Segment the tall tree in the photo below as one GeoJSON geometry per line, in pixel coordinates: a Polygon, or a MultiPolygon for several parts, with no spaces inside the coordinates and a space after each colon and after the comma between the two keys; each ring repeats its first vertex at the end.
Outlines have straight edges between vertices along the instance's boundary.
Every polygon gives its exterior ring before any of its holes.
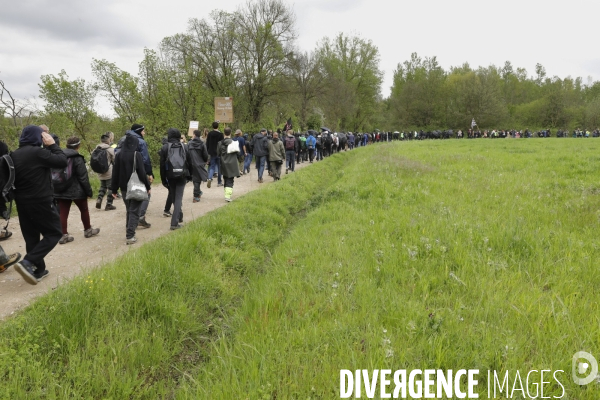
{"type": "Polygon", "coordinates": [[[138,86],[138,78],[123,70],[119,69],[116,65],[105,60],[92,59],[92,72],[97,81],[96,88],[102,92],[107,97],[117,116],[131,124],[135,122],[140,118],[141,112],[141,97],[138,86]]]}

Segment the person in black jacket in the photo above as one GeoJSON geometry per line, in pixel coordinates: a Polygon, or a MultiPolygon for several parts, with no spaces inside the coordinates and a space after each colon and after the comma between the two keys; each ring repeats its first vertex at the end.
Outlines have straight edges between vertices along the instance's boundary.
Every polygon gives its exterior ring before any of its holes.
{"type": "MultiPolygon", "coordinates": [[[[0,194],[0,216],[6,220],[8,220],[10,216],[8,213],[8,210],[4,199],[0,194]]],[[[6,143],[0,140],[0,157],[9,153],[9,149],[6,143]]],[[[0,241],[5,240],[11,237],[13,233],[6,230],[2,230],[4,231],[0,231],[0,241]]]]}
{"type": "Polygon", "coordinates": [[[149,178],[145,171],[143,158],[141,153],[137,151],[138,145],[138,139],[129,134],[124,140],[122,148],[115,157],[111,181],[112,198],[117,199],[117,191],[120,189],[124,195],[122,197],[126,207],[126,244],[133,244],[137,242],[135,235],[135,231],[138,225],[143,201],[131,200],[126,200],[127,186],[128,182],[133,172],[135,162],[136,173],[139,179],[145,186],[149,195],[151,191],[149,178]]]}
{"type": "Polygon", "coordinates": [[[29,283],[35,285],[48,274],[44,260],[45,256],[54,248],[62,236],[60,218],[53,201],[53,190],[51,182],[51,168],[64,168],[68,165],[66,156],[55,143],[52,137],[38,126],[28,125],[23,129],[19,141],[19,148],[11,154],[15,169],[15,202],[19,212],[18,216],[22,234],[26,244],[26,254],[23,259],[15,265],[15,270],[29,283]],[[42,142],[45,147],[41,148],[42,142]]]}
{"type": "Polygon", "coordinates": [[[188,180],[191,180],[189,156],[188,155],[189,151],[184,143],[181,143],[181,134],[179,130],[174,128],[170,128],[167,133],[168,137],[168,143],[164,144],[159,153],[160,157],[160,170],[162,183],[164,187],[168,188],[172,196],[174,208],[171,218],[171,222],[170,229],[173,230],[181,228],[180,222],[183,222],[182,202],[185,186],[188,180]],[[172,166],[169,162],[169,152],[180,152],[183,147],[183,152],[178,154],[183,154],[184,160],[184,167],[180,176],[173,176],[172,166]]]}
{"type": "Polygon", "coordinates": [[[194,132],[194,138],[188,143],[189,155],[192,179],[194,187],[193,192],[193,202],[195,203],[200,201],[202,193],[200,187],[202,182],[206,182],[208,179],[208,174],[205,166],[208,160],[208,153],[205,145],[200,138],[202,132],[196,129],[194,132]]]}
{"type": "Polygon", "coordinates": [[[218,180],[218,186],[223,186],[222,181],[222,174],[220,166],[220,159],[217,153],[217,147],[218,143],[224,139],[223,133],[218,131],[219,123],[214,121],[212,125],[213,130],[208,133],[206,143],[207,150],[210,157],[210,164],[208,174],[208,178],[207,187],[210,189],[214,173],[217,172],[218,180]]]}
{"type": "Polygon", "coordinates": [[[89,238],[96,235],[100,232],[100,228],[92,228],[91,224],[87,199],[92,198],[93,194],[84,158],[79,154],[79,150],[81,142],[78,137],[72,137],[67,140],[67,148],[63,151],[67,158],[68,162],[72,162],[72,180],[70,185],[61,191],[54,190],[54,196],[58,203],[63,237],[59,240],[59,244],[63,244],[71,242],[75,239],[68,233],[68,218],[72,202],[75,203],[79,210],[84,228],[84,237],[89,238]]]}

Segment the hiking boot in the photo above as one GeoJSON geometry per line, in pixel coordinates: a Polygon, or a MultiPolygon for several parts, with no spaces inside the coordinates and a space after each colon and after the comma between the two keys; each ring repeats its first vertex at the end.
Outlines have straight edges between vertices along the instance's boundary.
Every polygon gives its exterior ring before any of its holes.
{"type": "Polygon", "coordinates": [[[209,179],[207,182],[207,188],[211,188],[212,179],[209,179]]]}
{"type": "Polygon", "coordinates": [[[6,240],[12,236],[12,232],[5,230],[1,232],[0,233],[0,241],[6,240]]]}
{"type": "Polygon", "coordinates": [[[258,182],[261,183],[263,183],[263,178],[259,178],[258,182]]]}
{"type": "Polygon", "coordinates": [[[145,216],[144,218],[140,218],[138,223],[138,227],[149,228],[151,227],[151,224],[147,222],[146,223],[145,216]]]}
{"type": "Polygon", "coordinates": [[[197,203],[200,202],[200,197],[194,197],[193,199],[193,203],[197,203]]]}
{"type": "Polygon", "coordinates": [[[105,211],[115,210],[116,208],[115,206],[111,204],[107,204],[105,207],[105,211]]]}
{"type": "Polygon", "coordinates": [[[286,168],[286,174],[288,174],[289,170],[290,169],[286,168]]]}
{"type": "Polygon", "coordinates": [[[39,273],[34,273],[34,277],[36,278],[37,282],[40,282],[41,280],[49,275],[49,271],[47,270],[45,270],[39,273]]]}
{"type": "Polygon", "coordinates": [[[171,217],[172,215],[170,211],[164,211],[163,214],[164,217],[171,217]]]}
{"type": "Polygon", "coordinates": [[[73,237],[68,234],[64,234],[61,238],[58,243],[61,244],[65,244],[73,241],[74,239],[73,237]]]}
{"type": "Polygon", "coordinates": [[[6,271],[9,267],[18,262],[21,258],[21,254],[17,252],[17,253],[12,254],[7,256],[7,260],[5,261],[3,265],[0,265],[0,273],[2,273],[6,271]]]}
{"type": "Polygon", "coordinates": [[[32,285],[37,285],[38,281],[34,274],[34,270],[35,268],[34,264],[29,261],[24,259],[19,262],[15,264],[15,269],[22,277],[26,282],[32,285]]]}
{"type": "Polygon", "coordinates": [[[100,229],[98,228],[90,228],[84,231],[84,236],[85,238],[89,238],[96,235],[100,232],[100,229]]]}
{"type": "Polygon", "coordinates": [[[117,198],[122,198],[122,196],[120,192],[117,192],[117,198]]]}
{"type": "Polygon", "coordinates": [[[127,238],[126,241],[126,245],[129,245],[134,244],[138,241],[137,240],[135,236],[131,238],[127,238]]]}
{"type": "Polygon", "coordinates": [[[102,200],[102,198],[98,198],[100,199],[97,199],[96,205],[96,209],[101,209],[102,205],[103,198],[102,200]]]}
{"type": "Polygon", "coordinates": [[[182,228],[182,225],[180,224],[174,226],[170,226],[170,230],[176,230],[182,228]]]}

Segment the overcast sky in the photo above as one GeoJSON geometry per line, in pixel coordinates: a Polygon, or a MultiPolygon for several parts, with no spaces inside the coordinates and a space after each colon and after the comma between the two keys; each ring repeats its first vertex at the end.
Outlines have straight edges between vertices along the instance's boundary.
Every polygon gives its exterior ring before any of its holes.
{"type": "MultiPolygon", "coordinates": [[[[421,56],[436,56],[444,69],[467,62],[473,67],[504,64],[509,59],[515,67],[525,67],[531,77],[538,62],[546,68],[548,76],[581,76],[585,84],[590,76],[595,80],[600,80],[600,55],[596,50],[596,20],[600,10],[600,2],[583,0],[556,3],[547,1],[511,0],[496,1],[472,0],[387,1],[379,0],[298,0],[288,2],[294,9],[297,19],[298,45],[303,50],[312,50],[323,37],[333,37],[340,32],[357,35],[370,40],[379,48],[381,59],[380,67],[384,73],[383,96],[389,95],[393,71],[399,63],[409,59],[411,53],[416,52],[421,56]]],[[[199,1],[173,0],[165,1],[143,0],[0,0],[0,78],[17,98],[30,98],[39,96],[38,84],[42,74],[58,74],[63,68],[70,77],[92,80],[90,64],[93,58],[105,59],[136,75],[144,47],[155,48],[162,38],[185,31],[189,18],[204,18],[215,8],[233,12],[243,0],[199,1]]],[[[107,106],[100,104],[100,111],[105,114],[111,112],[107,106]]]]}

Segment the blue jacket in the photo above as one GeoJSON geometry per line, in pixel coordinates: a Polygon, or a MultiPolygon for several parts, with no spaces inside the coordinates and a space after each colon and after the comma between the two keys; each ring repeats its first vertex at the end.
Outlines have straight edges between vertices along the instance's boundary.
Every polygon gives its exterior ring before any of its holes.
{"type": "Polygon", "coordinates": [[[311,135],[309,135],[306,140],[306,144],[307,148],[310,148],[312,146],[313,150],[316,146],[316,139],[311,135]]]}
{"type": "Polygon", "coordinates": [[[151,162],[148,151],[147,144],[141,135],[134,132],[135,131],[127,130],[126,135],[135,137],[138,141],[138,145],[137,152],[141,153],[146,174],[146,175],[150,176],[154,176],[153,174],[151,162]]]}

